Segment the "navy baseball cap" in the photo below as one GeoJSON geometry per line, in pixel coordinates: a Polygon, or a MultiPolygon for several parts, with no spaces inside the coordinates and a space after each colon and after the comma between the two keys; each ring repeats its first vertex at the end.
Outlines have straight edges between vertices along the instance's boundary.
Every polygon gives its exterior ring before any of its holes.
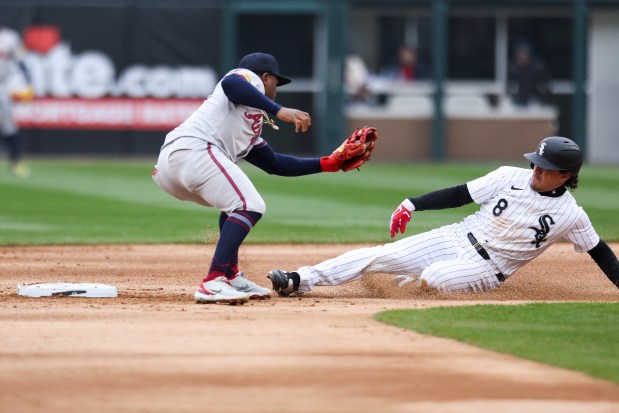
{"type": "Polygon", "coordinates": [[[268,73],[276,77],[278,80],[277,86],[282,86],[291,82],[291,79],[280,75],[277,59],[272,55],[258,52],[256,53],[249,54],[242,58],[237,67],[250,70],[256,73],[268,73]]]}

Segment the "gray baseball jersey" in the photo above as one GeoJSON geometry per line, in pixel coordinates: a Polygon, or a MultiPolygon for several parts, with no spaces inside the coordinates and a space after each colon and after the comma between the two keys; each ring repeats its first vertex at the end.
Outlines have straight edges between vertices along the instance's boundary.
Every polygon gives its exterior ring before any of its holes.
{"type": "Polygon", "coordinates": [[[405,238],[393,243],[351,251],[317,265],[303,267],[297,270],[302,280],[298,292],[308,292],[315,285],[337,285],[358,279],[371,272],[383,272],[393,274],[414,276],[418,284],[424,284],[444,292],[455,291],[481,291],[493,288],[519,268],[539,255],[555,242],[565,240],[572,242],[577,252],[586,252],[598,244],[599,238],[586,214],[568,191],[561,195],[536,193],[530,186],[532,170],[512,167],[503,167],[466,184],[473,200],[481,206],[479,211],[467,217],[461,222],[405,238]],[[489,259],[484,258],[471,243],[470,235],[474,236],[489,255],[489,259]]]}
{"type": "MultiPolygon", "coordinates": [[[[153,178],[162,189],[179,199],[215,207],[228,214],[238,209],[264,213],[266,209],[265,202],[247,176],[236,164],[237,160],[247,154],[254,147],[265,143],[261,137],[263,114],[261,110],[247,106],[234,104],[225,94],[219,81],[214,91],[188,119],[167,135],[158,159],[153,178]]],[[[226,74],[238,74],[242,76],[262,93],[265,93],[264,85],[257,75],[247,69],[235,69],[226,74]]]]}
{"type": "MultiPolygon", "coordinates": [[[[168,134],[164,143],[164,147],[181,137],[188,137],[197,138],[209,142],[220,149],[231,161],[236,162],[238,158],[245,156],[253,146],[260,145],[263,141],[261,135],[263,120],[263,112],[259,109],[241,105],[236,105],[227,98],[219,81],[213,92],[203,103],[186,121],[168,134]]],[[[264,95],[265,92],[264,86],[259,76],[247,69],[233,69],[225,75],[237,74],[242,76],[264,95]]]]}

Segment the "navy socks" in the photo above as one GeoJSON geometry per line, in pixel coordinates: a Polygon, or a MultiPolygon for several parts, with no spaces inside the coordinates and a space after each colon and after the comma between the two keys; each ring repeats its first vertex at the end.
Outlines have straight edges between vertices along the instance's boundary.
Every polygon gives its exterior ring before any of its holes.
{"type": "Polygon", "coordinates": [[[209,272],[205,280],[208,281],[223,275],[229,278],[233,277],[238,271],[238,250],[249,232],[262,216],[259,212],[237,210],[228,215],[222,212],[219,219],[220,235],[209,272]]]}

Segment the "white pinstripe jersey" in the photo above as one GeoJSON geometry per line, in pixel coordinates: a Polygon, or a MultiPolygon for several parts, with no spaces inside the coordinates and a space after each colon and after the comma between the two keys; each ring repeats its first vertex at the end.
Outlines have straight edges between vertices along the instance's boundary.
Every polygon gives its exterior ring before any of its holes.
{"type": "Polygon", "coordinates": [[[569,191],[558,197],[544,196],[533,190],[530,185],[533,170],[504,166],[466,184],[473,200],[482,206],[479,211],[464,219],[463,223],[484,247],[503,275],[509,275],[542,253],[553,243],[564,240],[572,242],[577,252],[586,252],[596,246],[600,239],[584,210],[579,206],[569,191]]]}
{"type": "MultiPolygon", "coordinates": [[[[213,92],[193,114],[179,126],[167,135],[163,147],[181,137],[195,137],[206,141],[220,148],[225,155],[233,162],[246,155],[255,146],[260,145],[263,141],[261,135],[263,120],[262,110],[242,105],[236,105],[228,99],[223,90],[220,81],[213,92]]],[[[243,69],[233,69],[225,75],[240,74],[263,94],[265,93],[264,85],[259,76],[249,70],[243,69]]]]}

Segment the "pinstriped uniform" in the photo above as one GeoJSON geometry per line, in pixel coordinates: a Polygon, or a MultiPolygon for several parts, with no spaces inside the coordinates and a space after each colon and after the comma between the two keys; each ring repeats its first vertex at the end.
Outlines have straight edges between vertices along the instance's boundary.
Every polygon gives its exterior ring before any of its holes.
{"type": "MultiPolygon", "coordinates": [[[[178,199],[192,201],[202,205],[215,207],[229,215],[236,210],[246,210],[261,213],[265,213],[266,207],[263,199],[247,176],[236,164],[238,159],[245,156],[252,148],[266,145],[261,136],[263,117],[262,110],[243,105],[236,105],[228,99],[219,82],[212,95],[182,124],[167,135],[158,160],[153,178],[160,187],[178,199]]],[[[226,75],[235,74],[242,76],[261,92],[265,93],[264,85],[256,74],[246,69],[234,69],[226,75]]]]}
{"type": "Polygon", "coordinates": [[[585,252],[597,245],[599,238],[586,214],[568,191],[557,197],[541,195],[530,188],[532,170],[512,167],[502,167],[466,184],[473,200],[481,206],[479,211],[467,217],[461,222],[405,238],[393,243],[350,251],[314,266],[306,266],[297,270],[301,277],[300,292],[310,291],[315,285],[336,285],[356,280],[371,272],[379,272],[417,276],[417,281],[444,292],[455,291],[482,291],[496,287],[499,283],[496,274],[501,273],[507,278],[519,268],[539,255],[555,242],[563,240],[572,242],[576,251],[585,252]],[[471,244],[467,236],[471,232],[490,256],[489,260],[484,259],[471,244]]]}
{"type": "Polygon", "coordinates": [[[539,255],[555,242],[563,240],[573,242],[576,252],[585,252],[593,248],[600,240],[584,210],[578,205],[569,191],[557,197],[541,195],[530,188],[532,170],[512,167],[502,167],[485,176],[472,181],[467,184],[471,196],[475,202],[481,204],[480,211],[464,219],[464,223],[484,247],[493,261],[504,275],[509,276],[519,268],[539,255]]]}

